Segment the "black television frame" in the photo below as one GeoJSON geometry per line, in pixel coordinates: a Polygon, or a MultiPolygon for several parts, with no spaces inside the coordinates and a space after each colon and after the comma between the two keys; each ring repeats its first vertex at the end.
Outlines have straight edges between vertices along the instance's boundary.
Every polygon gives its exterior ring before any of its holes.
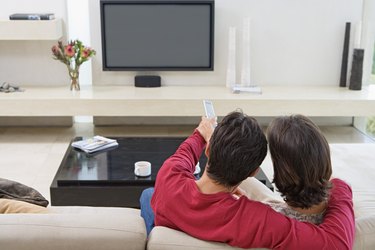
{"type": "Polygon", "coordinates": [[[102,55],[102,67],[103,71],[214,71],[214,22],[215,4],[215,0],[116,0],[100,0],[100,7],[101,29],[102,55]],[[208,67],[197,66],[197,67],[192,66],[174,67],[173,66],[167,67],[145,67],[108,67],[107,64],[105,49],[106,47],[106,42],[104,32],[105,23],[104,12],[104,5],[108,4],[153,4],[157,5],[164,4],[176,4],[187,5],[191,4],[198,5],[196,4],[208,5],[210,8],[210,39],[209,58],[210,62],[208,67]]]}

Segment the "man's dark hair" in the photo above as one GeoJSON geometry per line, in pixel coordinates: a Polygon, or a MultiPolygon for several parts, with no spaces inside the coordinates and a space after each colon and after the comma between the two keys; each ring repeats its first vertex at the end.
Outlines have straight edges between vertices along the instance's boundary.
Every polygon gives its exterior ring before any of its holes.
{"type": "Polygon", "coordinates": [[[210,140],[209,158],[207,172],[208,176],[216,182],[227,187],[233,187],[237,185],[252,174],[260,165],[264,159],[267,153],[267,143],[266,138],[261,128],[255,119],[246,115],[239,111],[235,111],[225,116],[215,129],[210,140]]]}
{"type": "Polygon", "coordinates": [[[327,200],[330,186],[329,180],[332,173],[330,151],[328,143],[318,127],[309,119],[302,115],[292,115],[294,116],[279,117],[273,120],[267,130],[267,137],[274,169],[274,182],[278,190],[290,206],[302,208],[308,208],[314,205],[320,204],[322,201],[327,200]]]}

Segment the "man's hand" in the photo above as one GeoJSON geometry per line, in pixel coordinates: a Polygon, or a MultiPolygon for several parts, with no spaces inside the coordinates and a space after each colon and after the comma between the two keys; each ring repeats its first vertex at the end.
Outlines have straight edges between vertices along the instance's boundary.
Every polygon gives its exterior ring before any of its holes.
{"type": "Polygon", "coordinates": [[[197,129],[202,136],[205,140],[207,142],[209,142],[210,139],[215,127],[216,127],[217,123],[216,121],[217,117],[210,118],[202,117],[202,119],[199,125],[198,125],[197,129]]]}

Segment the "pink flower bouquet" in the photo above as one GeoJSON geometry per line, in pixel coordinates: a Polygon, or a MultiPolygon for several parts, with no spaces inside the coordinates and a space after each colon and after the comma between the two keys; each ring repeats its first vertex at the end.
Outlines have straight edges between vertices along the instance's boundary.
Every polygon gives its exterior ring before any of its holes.
{"type": "Polygon", "coordinates": [[[79,79],[79,69],[80,65],[96,54],[96,51],[88,47],[84,46],[80,40],[72,40],[67,45],[63,45],[62,41],[58,41],[58,45],[54,45],[52,48],[53,58],[62,62],[67,66],[71,80],[71,85],[70,89],[80,90],[79,79]]]}

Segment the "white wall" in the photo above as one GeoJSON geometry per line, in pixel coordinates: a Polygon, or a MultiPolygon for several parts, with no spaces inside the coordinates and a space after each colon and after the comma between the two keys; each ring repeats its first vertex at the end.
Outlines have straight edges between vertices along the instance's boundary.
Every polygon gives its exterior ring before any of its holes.
{"type": "MultiPolygon", "coordinates": [[[[270,84],[283,85],[287,84],[304,85],[338,85],[339,81],[344,34],[345,22],[357,23],[362,17],[362,0],[282,0],[216,0],[215,26],[215,70],[211,72],[155,72],[162,77],[162,85],[225,85],[225,79],[228,39],[228,26],[236,26],[240,29],[244,17],[251,16],[251,78],[253,83],[261,85],[270,84]]],[[[93,84],[104,84],[133,85],[134,79],[137,72],[103,72],[101,62],[100,16],[99,1],[89,1],[92,46],[98,51],[97,55],[93,60],[93,84]]],[[[237,72],[239,81],[239,72],[237,72]]]]}
{"type": "MultiPolygon", "coordinates": [[[[0,83],[6,81],[24,86],[31,85],[66,85],[69,89],[69,79],[66,66],[60,62],[52,59],[51,47],[58,41],[0,41],[0,83]]],[[[9,20],[9,15],[15,13],[51,12],[55,14],[57,18],[62,18],[66,24],[66,0],[31,0],[0,0],[0,20],[9,20]]]]}
{"type": "Polygon", "coordinates": [[[365,49],[364,61],[363,84],[369,84],[371,81],[370,77],[371,77],[372,64],[373,60],[374,49],[375,35],[375,0],[364,0],[363,19],[363,29],[362,34],[361,47],[365,49]]]}
{"type": "MultiPolygon", "coordinates": [[[[362,18],[362,0],[263,0],[216,0],[215,26],[215,70],[211,72],[155,72],[162,76],[163,85],[225,85],[228,38],[228,26],[236,26],[240,30],[243,17],[251,16],[251,60],[252,82],[256,84],[295,84],[338,85],[340,70],[345,22],[349,21],[355,24],[362,18]]],[[[55,41],[0,41],[0,82],[5,81],[18,83],[22,86],[31,85],[63,85],[69,82],[65,66],[60,62],[52,60],[50,49],[55,41]]],[[[106,84],[133,85],[135,72],[103,72],[101,61],[100,17],[98,0],[89,0],[91,45],[99,53],[92,59],[93,75],[93,84],[106,84]]],[[[1,0],[0,5],[0,19],[7,19],[10,14],[17,12],[53,12],[67,23],[66,0],[1,0]]]]}

